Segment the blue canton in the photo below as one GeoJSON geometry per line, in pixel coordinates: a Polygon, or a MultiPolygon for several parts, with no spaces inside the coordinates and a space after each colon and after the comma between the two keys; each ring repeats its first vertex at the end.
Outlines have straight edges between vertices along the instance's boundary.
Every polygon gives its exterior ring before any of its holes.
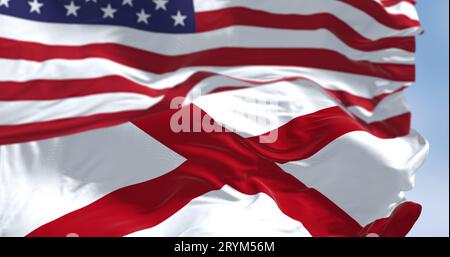
{"type": "Polygon", "coordinates": [[[8,15],[36,21],[77,24],[94,24],[123,26],[148,31],[168,33],[190,33],[195,32],[195,16],[192,0],[0,0],[0,14],[8,15]]]}

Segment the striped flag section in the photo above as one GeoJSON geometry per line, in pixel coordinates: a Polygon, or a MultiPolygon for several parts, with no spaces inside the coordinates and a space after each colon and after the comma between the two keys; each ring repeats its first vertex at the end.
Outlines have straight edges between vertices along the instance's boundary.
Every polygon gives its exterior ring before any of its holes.
{"type": "Polygon", "coordinates": [[[404,193],[414,187],[414,174],[428,155],[428,142],[410,127],[411,116],[402,92],[414,82],[415,37],[422,32],[413,0],[170,0],[157,3],[134,0],[130,6],[118,0],[53,2],[49,0],[18,1],[0,0],[0,236],[368,236],[405,236],[418,218],[421,210],[420,205],[405,200],[404,193]],[[210,131],[173,131],[173,119],[185,114],[191,130],[205,120],[210,131]],[[173,101],[182,96],[179,108],[173,109],[173,101]],[[41,3],[41,7],[32,11],[33,3],[41,3]]]}
{"type": "MultiPolygon", "coordinates": [[[[414,79],[414,37],[422,31],[410,2],[372,1],[300,0],[263,1],[247,0],[230,1],[218,0],[207,1],[195,0],[190,7],[187,1],[172,0],[167,3],[167,8],[193,9],[191,20],[197,33],[158,33],[142,31],[145,27],[135,25],[111,26],[111,22],[125,22],[118,17],[98,22],[92,18],[84,20],[67,16],[62,5],[42,0],[42,13],[28,11],[28,5],[11,0],[0,6],[0,60],[2,68],[0,72],[0,84],[2,88],[0,116],[0,143],[11,143],[53,137],[118,124],[141,116],[151,110],[155,104],[164,104],[175,95],[183,95],[186,87],[193,87],[202,81],[202,73],[212,72],[219,76],[263,80],[296,76],[307,77],[324,86],[355,97],[364,96],[371,98],[408,86],[414,79]],[[12,118],[11,111],[25,108],[32,110],[42,110],[39,116],[33,112],[12,118]],[[61,110],[59,106],[66,105],[67,98],[72,98],[68,105],[70,112],[61,110]],[[88,102],[85,108],[71,108],[70,104],[83,106],[88,102]]],[[[100,8],[102,3],[78,3],[80,10],[100,8]]],[[[109,0],[117,8],[131,8],[117,0],[109,0]]],[[[184,27],[162,24],[160,30],[184,27]]],[[[186,23],[186,32],[191,32],[191,24],[186,23]]],[[[146,4],[135,0],[135,5],[146,4]]],[[[165,11],[155,10],[155,15],[165,11]]],[[[147,5],[148,10],[155,6],[147,5]]]]}

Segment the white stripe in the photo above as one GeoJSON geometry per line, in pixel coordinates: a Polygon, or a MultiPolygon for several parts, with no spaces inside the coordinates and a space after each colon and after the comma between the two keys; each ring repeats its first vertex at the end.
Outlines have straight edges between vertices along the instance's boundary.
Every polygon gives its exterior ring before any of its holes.
{"type": "Polygon", "coordinates": [[[404,15],[408,17],[413,20],[417,20],[418,21],[419,19],[415,6],[410,3],[406,2],[401,2],[401,3],[388,7],[384,8],[391,14],[393,14],[404,15]]]}
{"type": "Polygon", "coordinates": [[[122,125],[53,139],[20,144],[0,146],[0,236],[24,236],[40,226],[70,212],[85,206],[105,195],[120,188],[152,179],[160,176],[172,170],[182,163],[184,159],[130,123],[122,125]]]}
{"type": "Polygon", "coordinates": [[[326,96],[322,89],[310,81],[302,80],[303,81],[288,82],[284,81],[258,87],[224,92],[208,95],[200,96],[192,102],[202,109],[212,117],[216,122],[237,133],[243,136],[248,137],[260,135],[273,130],[285,124],[294,118],[318,111],[326,108],[336,106],[336,102],[331,98],[326,96]]]}
{"type": "MultiPolygon", "coordinates": [[[[410,19],[418,21],[419,19],[416,9],[416,7],[412,4],[408,2],[404,1],[403,1],[394,5],[386,7],[384,7],[387,12],[394,15],[404,15],[410,18],[410,19]]],[[[381,2],[381,0],[376,0],[377,2],[381,2]]]]}
{"type": "Polygon", "coordinates": [[[410,28],[401,30],[390,28],[378,22],[374,18],[362,11],[342,2],[334,0],[300,0],[281,0],[273,1],[267,0],[263,1],[259,0],[211,0],[207,1],[201,0],[194,0],[194,5],[196,12],[202,12],[234,7],[244,7],[256,10],[260,10],[273,13],[282,14],[293,14],[308,15],[320,13],[327,13],[332,14],[346,23],[359,33],[365,37],[374,40],[386,37],[397,36],[410,36],[417,35],[420,31],[419,27],[410,28]]]}
{"type": "Polygon", "coordinates": [[[247,195],[242,193],[227,185],[218,190],[212,191],[194,199],[173,215],[155,227],[135,232],[126,236],[135,237],[185,236],[235,236],[252,237],[256,236],[261,237],[286,236],[310,237],[311,235],[300,222],[289,217],[281,212],[274,200],[264,193],[260,193],[253,195],[247,195]]]}
{"type": "Polygon", "coordinates": [[[86,96],[60,99],[56,100],[22,101],[0,101],[0,125],[14,125],[21,124],[54,120],[68,118],[88,116],[98,114],[137,110],[144,110],[155,104],[162,99],[162,97],[154,98],[139,94],[131,93],[109,93],[105,94],[98,94],[86,96]]]}
{"type": "Polygon", "coordinates": [[[0,15],[0,24],[10,24],[16,29],[12,30],[6,25],[0,27],[0,35],[5,38],[30,42],[36,42],[51,45],[58,45],[79,46],[88,44],[107,43],[115,43],[170,56],[186,54],[211,49],[226,47],[257,48],[303,48],[326,49],[338,52],[346,56],[350,59],[358,61],[365,60],[373,62],[385,62],[410,64],[414,63],[414,53],[398,49],[388,49],[368,52],[350,48],[333,34],[327,30],[300,31],[238,26],[205,33],[185,34],[145,33],[132,29],[120,27],[57,24],[29,21],[12,17],[0,15]]]}
{"type": "MultiPolygon", "coordinates": [[[[369,123],[377,120],[371,117],[377,117],[382,120],[389,116],[393,116],[404,113],[409,111],[406,104],[406,100],[401,91],[384,98],[373,111],[368,111],[362,107],[354,106],[346,107],[349,111],[362,118],[369,123]]],[[[202,81],[189,91],[185,97],[183,105],[188,105],[200,96],[206,95],[217,89],[225,87],[259,87],[263,85],[259,84],[256,84],[229,77],[221,76],[213,76],[202,81]]],[[[316,85],[333,91],[333,87],[329,88],[327,84],[323,85],[316,85]]],[[[302,81],[305,79],[296,79],[295,81],[291,80],[290,83],[297,83],[298,81],[302,81]]]]}
{"type": "Polygon", "coordinates": [[[170,72],[162,74],[155,74],[132,68],[122,65],[106,59],[93,58],[78,60],[69,60],[57,59],[40,62],[18,60],[0,59],[0,81],[7,81],[22,82],[32,80],[47,79],[52,80],[75,79],[86,79],[114,75],[119,75],[141,85],[156,89],[163,89],[170,88],[184,81],[195,72],[206,71],[213,72],[242,79],[256,80],[261,81],[274,80],[289,77],[304,77],[314,81],[328,89],[343,90],[352,94],[364,97],[369,98],[385,93],[390,93],[409,83],[410,82],[402,82],[392,81],[380,78],[359,75],[320,69],[293,67],[267,66],[212,67],[191,67],[179,69],[175,72],[170,72]]]}
{"type": "Polygon", "coordinates": [[[344,110],[348,111],[359,118],[368,123],[379,121],[409,112],[404,100],[403,94],[397,93],[383,99],[372,112],[366,110],[360,107],[353,106],[349,108],[345,108],[339,104],[338,100],[329,95],[318,85],[309,81],[303,80],[296,81],[282,81],[256,87],[223,92],[207,95],[200,95],[196,98],[194,97],[193,103],[202,109],[207,113],[219,124],[230,130],[234,131],[244,137],[250,137],[260,135],[276,129],[296,118],[305,115],[330,107],[339,106],[344,110]]]}
{"type": "Polygon", "coordinates": [[[365,132],[358,131],[346,134],[332,142],[308,159],[300,160],[278,165],[283,169],[293,175],[308,186],[315,188],[336,204],[362,225],[366,225],[374,220],[388,216],[395,207],[404,200],[404,191],[411,190],[414,184],[414,173],[422,164],[428,153],[428,143],[414,131],[408,136],[391,139],[380,139],[365,132]]]}

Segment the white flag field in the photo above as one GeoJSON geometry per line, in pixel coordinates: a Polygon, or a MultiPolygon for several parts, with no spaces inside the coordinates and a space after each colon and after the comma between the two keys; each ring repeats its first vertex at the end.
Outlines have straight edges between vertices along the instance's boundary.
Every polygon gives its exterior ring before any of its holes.
{"type": "Polygon", "coordinates": [[[411,128],[411,115],[403,94],[415,81],[416,36],[423,33],[413,0],[95,0],[0,0],[0,236],[56,237],[189,236],[241,236],[360,237],[371,236],[392,237],[405,236],[419,217],[422,206],[406,199],[405,192],[413,189],[415,173],[428,155],[428,142],[411,128]]]}

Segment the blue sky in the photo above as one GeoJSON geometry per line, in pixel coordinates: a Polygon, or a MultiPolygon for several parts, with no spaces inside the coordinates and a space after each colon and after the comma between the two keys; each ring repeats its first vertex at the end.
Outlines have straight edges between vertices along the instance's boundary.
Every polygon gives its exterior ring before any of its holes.
{"type": "Polygon", "coordinates": [[[449,102],[449,0],[418,0],[417,7],[422,25],[425,30],[424,34],[418,38],[417,53],[417,82],[407,90],[407,96],[413,115],[413,128],[420,132],[430,142],[430,154],[425,164],[416,174],[416,186],[412,191],[407,193],[408,199],[420,203],[423,208],[422,215],[408,236],[449,236],[449,102]]]}

